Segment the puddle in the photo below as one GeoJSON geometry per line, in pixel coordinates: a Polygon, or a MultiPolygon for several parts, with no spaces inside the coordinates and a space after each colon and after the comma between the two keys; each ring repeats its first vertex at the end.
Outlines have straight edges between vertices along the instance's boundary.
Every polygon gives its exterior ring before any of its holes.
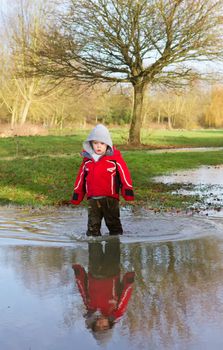
{"type": "Polygon", "coordinates": [[[121,209],[121,217],[125,233],[119,237],[109,237],[105,226],[103,226],[103,238],[86,238],[85,234],[87,214],[86,210],[79,208],[72,209],[68,208],[49,210],[28,210],[3,206],[0,210],[0,275],[1,287],[0,310],[0,348],[6,350],[18,349],[45,350],[102,349],[141,350],[153,349],[165,350],[190,349],[221,349],[223,345],[222,332],[223,320],[223,221],[221,217],[209,217],[156,214],[139,209],[133,212],[128,208],[121,209]],[[95,327],[104,326],[109,325],[110,329],[99,330],[95,327]]]}
{"type": "MultiPolygon", "coordinates": [[[[85,235],[87,220],[87,210],[79,208],[71,209],[61,209],[49,211],[36,210],[32,211],[23,209],[9,208],[6,210],[0,208],[0,244],[30,245],[30,241],[32,245],[55,246],[72,246],[76,244],[88,243],[90,241],[110,240],[106,226],[102,224],[102,232],[103,236],[98,238],[90,238],[85,235]]],[[[126,243],[136,243],[143,242],[147,243],[193,239],[206,236],[211,234],[216,235],[221,234],[223,227],[221,220],[189,215],[185,215],[177,216],[169,214],[156,214],[142,209],[138,209],[133,212],[127,208],[121,208],[121,219],[125,233],[120,238],[121,242],[126,243]]]]}
{"type": "Polygon", "coordinates": [[[174,194],[185,195],[196,195],[202,199],[204,205],[197,204],[197,206],[195,202],[194,208],[198,207],[206,214],[213,216],[223,216],[223,164],[218,166],[203,166],[197,169],[190,170],[186,171],[179,171],[174,173],[174,174],[156,177],[155,176],[154,181],[163,183],[168,184],[172,184],[177,183],[184,184],[193,185],[193,189],[181,189],[173,192],[174,194]]]}
{"type": "Polygon", "coordinates": [[[216,185],[223,186],[223,165],[219,165],[217,166],[203,166],[197,169],[190,170],[184,171],[179,171],[172,174],[163,176],[155,177],[155,180],[159,182],[168,183],[183,183],[197,185],[216,185]]]}

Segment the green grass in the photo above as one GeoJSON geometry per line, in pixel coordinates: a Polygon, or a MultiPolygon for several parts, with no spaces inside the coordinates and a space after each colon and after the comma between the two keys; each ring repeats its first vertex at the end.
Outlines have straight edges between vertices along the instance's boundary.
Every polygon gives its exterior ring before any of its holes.
{"type": "MultiPolygon", "coordinates": [[[[82,143],[89,131],[85,131],[76,135],[66,136],[22,137],[0,139],[0,204],[10,204],[39,206],[68,204],[72,193],[73,185],[81,160],[79,153],[82,147],[82,143]]],[[[182,208],[191,204],[196,198],[175,196],[171,194],[172,189],[179,185],[168,185],[153,183],[151,179],[155,176],[170,173],[180,169],[186,169],[195,168],[201,165],[214,165],[223,163],[223,151],[160,153],[150,153],[145,150],[124,150],[123,155],[128,165],[132,175],[136,196],[136,204],[146,205],[152,208],[182,208]]],[[[223,131],[186,132],[182,133],[157,131],[146,140],[147,144],[156,143],[157,147],[171,146],[175,147],[182,146],[182,142],[186,137],[185,145],[201,147],[206,146],[223,146],[223,131]]],[[[113,132],[113,139],[117,144],[124,137],[120,130],[113,132]]]]}
{"type": "MultiPolygon", "coordinates": [[[[13,203],[21,205],[25,204],[34,206],[39,205],[57,205],[64,204],[69,201],[72,191],[73,184],[81,159],[73,156],[68,157],[52,158],[46,156],[32,159],[0,160],[0,203],[13,203]]],[[[223,152],[189,153],[177,153],[147,154],[143,151],[132,152],[125,153],[125,159],[131,172],[136,193],[136,202],[145,202],[152,206],[157,206],[161,200],[165,206],[173,206],[173,203],[167,203],[174,198],[168,194],[172,188],[168,186],[152,183],[152,177],[174,171],[178,169],[184,169],[193,168],[203,164],[222,164],[223,152]]],[[[174,205],[178,207],[180,203],[174,205]]],[[[177,196],[174,201],[178,200],[177,196]]]]}
{"type": "MultiPolygon", "coordinates": [[[[73,135],[63,136],[41,136],[18,137],[0,138],[0,158],[5,157],[9,157],[36,156],[52,154],[53,155],[62,155],[66,154],[69,155],[77,153],[81,151],[83,141],[89,133],[89,130],[80,130],[73,135]]],[[[148,149],[171,147],[223,147],[223,130],[184,131],[152,130],[142,130],[142,143],[148,146],[148,149]]],[[[114,144],[119,146],[120,149],[126,148],[125,144],[128,138],[128,130],[125,128],[121,129],[111,129],[111,132],[114,144]]]]}
{"type": "Polygon", "coordinates": [[[4,138],[0,139],[0,158],[5,157],[17,157],[38,156],[51,154],[54,155],[67,154],[67,155],[76,153],[81,150],[81,145],[83,140],[86,136],[87,133],[83,135],[63,136],[36,136],[24,137],[4,138]]]}
{"type": "Polygon", "coordinates": [[[180,131],[172,130],[174,131],[162,130],[154,130],[149,134],[146,130],[142,132],[142,143],[148,144],[159,147],[223,147],[223,130],[203,130],[186,131],[184,130],[180,131]]]}

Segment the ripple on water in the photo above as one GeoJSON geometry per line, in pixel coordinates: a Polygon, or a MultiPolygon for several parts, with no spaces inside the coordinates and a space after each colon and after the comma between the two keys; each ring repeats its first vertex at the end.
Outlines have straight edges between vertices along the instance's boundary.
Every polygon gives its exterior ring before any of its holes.
{"type": "MultiPolygon", "coordinates": [[[[0,232],[1,244],[43,245],[64,246],[72,246],[94,241],[108,240],[114,238],[108,235],[107,230],[103,223],[102,230],[103,236],[98,238],[86,237],[85,233],[87,218],[87,213],[85,209],[63,209],[34,212],[22,209],[10,208],[0,209],[0,232]]],[[[221,235],[223,228],[223,223],[221,219],[217,218],[162,214],[155,214],[151,212],[143,211],[136,213],[123,209],[121,212],[121,218],[125,233],[120,238],[121,242],[128,244],[140,242],[143,243],[196,239],[200,237],[215,235],[221,235]]]]}

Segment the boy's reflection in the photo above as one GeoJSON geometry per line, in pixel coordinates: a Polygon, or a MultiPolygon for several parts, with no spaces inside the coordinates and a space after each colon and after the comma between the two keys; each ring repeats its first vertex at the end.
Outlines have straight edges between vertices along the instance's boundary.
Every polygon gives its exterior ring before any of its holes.
{"type": "Polygon", "coordinates": [[[88,274],[83,267],[77,263],[73,265],[77,284],[85,305],[87,309],[86,320],[87,327],[92,329],[95,332],[105,331],[112,328],[114,324],[124,313],[132,293],[132,287],[134,280],[134,272],[126,272],[121,281],[120,270],[120,243],[119,238],[115,237],[105,243],[97,242],[89,243],[88,247],[89,251],[89,259],[88,274]]]}

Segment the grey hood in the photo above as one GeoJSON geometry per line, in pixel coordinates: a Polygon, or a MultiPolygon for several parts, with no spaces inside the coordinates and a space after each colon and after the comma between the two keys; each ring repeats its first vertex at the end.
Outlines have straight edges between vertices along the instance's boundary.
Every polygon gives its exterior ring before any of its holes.
{"type": "Polygon", "coordinates": [[[100,124],[98,124],[90,133],[86,140],[83,144],[83,147],[86,152],[91,155],[94,153],[93,149],[91,146],[90,141],[94,141],[93,140],[105,143],[107,146],[108,144],[108,149],[106,153],[108,155],[112,155],[113,153],[112,146],[113,146],[111,137],[109,131],[104,125],[100,124]]]}

